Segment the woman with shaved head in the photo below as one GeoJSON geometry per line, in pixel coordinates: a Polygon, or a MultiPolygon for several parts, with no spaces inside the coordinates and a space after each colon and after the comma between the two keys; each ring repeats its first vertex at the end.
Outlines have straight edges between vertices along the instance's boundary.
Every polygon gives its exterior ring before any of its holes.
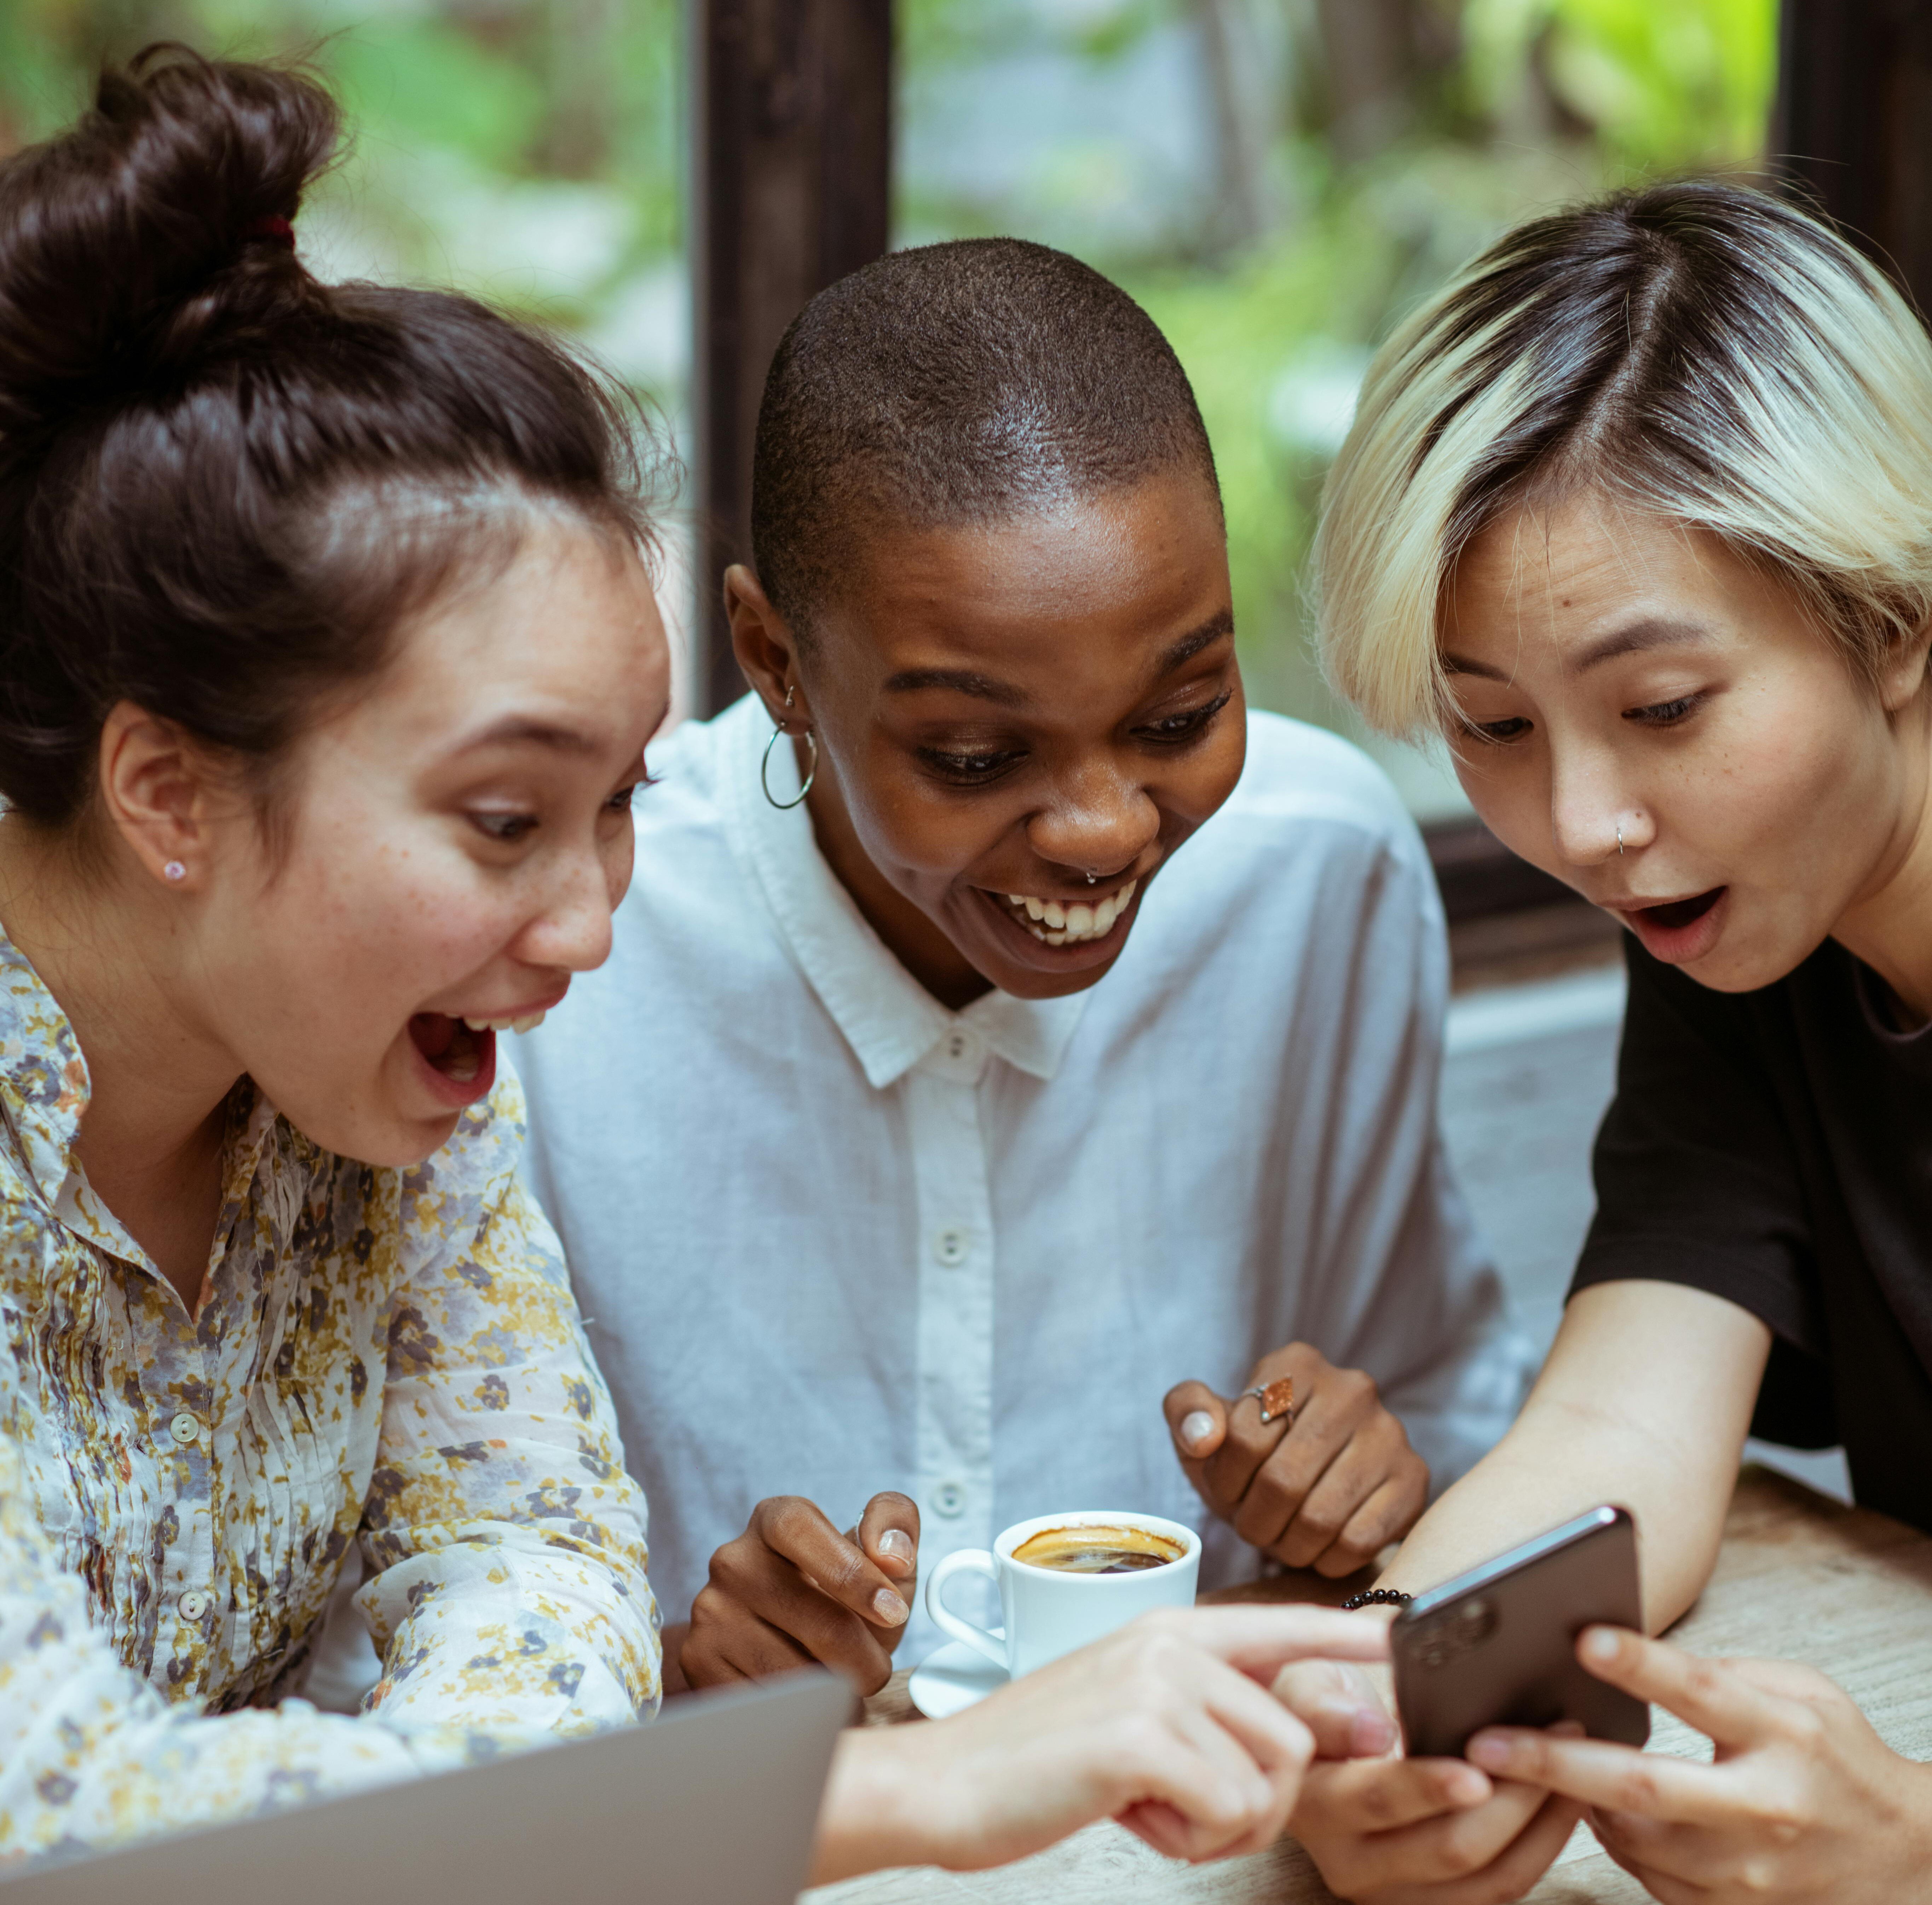
{"type": "Polygon", "coordinates": [[[654,1507],[656,1580],[674,1616],[696,1602],[684,1670],[707,1681],[828,1659],[874,1687],[908,1629],[915,1660],[937,1637],[910,1592],[918,1561],[988,1545],[1006,1523],[1085,1502],[1124,1504],[1204,1526],[1210,1586],[1284,1563],[1343,1576],[1361,1567],[1508,1425],[1525,1363],[1446,1167],[1435,1118],[1447,959],[1433,879],[1416,832],[1379,772],[1336,737],[1244,707],[1215,466],[1188,381],[1160,331],[1120,289],[1073,258],[1018,241],[990,239],[894,253],[826,290],[794,323],[770,370],[754,460],[753,562],[724,578],[725,606],[752,696],[665,744],[612,960],[573,1011],[519,1045],[534,1107],[533,1180],[562,1230],[654,1507]],[[676,972],[687,1006],[667,1018],[645,976],[676,972]]]}

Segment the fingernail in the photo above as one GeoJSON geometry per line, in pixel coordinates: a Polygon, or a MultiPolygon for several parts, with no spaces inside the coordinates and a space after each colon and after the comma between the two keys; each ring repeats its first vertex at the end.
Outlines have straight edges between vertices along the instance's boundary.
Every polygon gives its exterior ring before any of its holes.
{"type": "Polygon", "coordinates": [[[1180,1436],[1184,1444],[1190,1448],[1198,1445],[1211,1435],[1215,1426],[1214,1417],[1206,1411],[1197,1410],[1190,1412],[1184,1418],[1180,1427],[1180,1436]]]}
{"type": "Polygon", "coordinates": [[[1375,1757],[1383,1754],[1394,1743],[1394,1724],[1385,1712],[1364,1707],[1357,1711],[1352,1722],[1351,1738],[1352,1752],[1357,1757],[1375,1757]]]}
{"type": "Polygon", "coordinates": [[[1510,1743],[1502,1736],[1479,1733],[1469,1742],[1466,1754],[1470,1762],[1492,1771],[1501,1771],[1507,1766],[1510,1757],[1510,1743]]]}
{"type": "Polygon", "coordinates": [[[915,1559],[916,1551],[909,1535],[898,1529],[889,1529],[880,1535],[877,1544],[880,1555],[910,1565],[915,1559]]]}
{"type": "Polygon", "coordinates": [[[897,1593],[887,1588],[883,1588],[875,1592],[872,1604],[878,1618],[886,1624],[896,1626],[902,1624],[907,1619],[908,1612],[906,1603],[897,1593]]]}
{"type": "Polygon", "coordinates": [[[1601,1663],[1613,1662],[1620,1653],[1621,1643],[1616,1631],[1606,1628],[1598,1627],[1586,1630],[1581,1643],[1582,1652],[1591,1660],[1601,1663]]]}

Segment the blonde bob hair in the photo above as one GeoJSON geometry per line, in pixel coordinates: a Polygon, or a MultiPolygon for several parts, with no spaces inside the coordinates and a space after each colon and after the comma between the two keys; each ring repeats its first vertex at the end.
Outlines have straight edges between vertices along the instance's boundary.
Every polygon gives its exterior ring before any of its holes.
{"type": "Polygon", "coordinates": [[[1399,328],[1368,370],[1354,425],[1328,481],[1313,561],[1321,645],[1329,678],[1376,729],[1402,735],[1452,724],[1438,628],[1446,588],[1461,553],[1502,515],[1586,488],[1703,530],[1789,584],[1856,670],[1873,677],[1892,648],[1932,619],[1932,340],[1882,273],[1815,220],[1770,196],[1730,183],[1683,181],[1618,194],[1526,223],[1512,231],[1399,328]]]}

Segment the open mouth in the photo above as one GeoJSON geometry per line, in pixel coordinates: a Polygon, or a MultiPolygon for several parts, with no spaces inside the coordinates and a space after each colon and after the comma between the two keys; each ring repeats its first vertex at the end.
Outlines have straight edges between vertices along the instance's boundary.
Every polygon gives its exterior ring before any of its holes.
{"type": "Polygon", "coordinates": [[[1042,943],[1055,947],[1106,939],[1130,906],[1139,882],[1130,879],[1115,891],[1096,899],[1072,903],[1018,894],[988,895],[1018,924],[1042,943]]]}
{"type": "Polygon", "coordinates": [[[1686,900],[1630,909],[1646,921],[1668,930],[1680,930],[1705,915],[1722,897],[1726,888],[1720,886],[1686,900]]]}
{"type": "Polygon", "coordinates": [[[496,1032],[491,1026],[477,1027],[465,1020],[442,1013],[428,1011],[416,1014],[409,1022],[410,1038],[430,1068],[466,1100],[488,1089],[494,1074],[496,1032]]]}

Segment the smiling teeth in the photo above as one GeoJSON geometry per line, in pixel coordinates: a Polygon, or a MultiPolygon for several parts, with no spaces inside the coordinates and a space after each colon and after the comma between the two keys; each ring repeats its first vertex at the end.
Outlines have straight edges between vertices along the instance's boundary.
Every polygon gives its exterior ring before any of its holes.
{"type": "Polygon", "coordinates": [[[542,1023],[547,1014],[544,1011],[515,1018],[488,1018],[464,1017],[460,1023],[472,1031],[513,1031],[519,1034],[530,1032],[542,1023]]]}
{"type": "Polygon", "coordinates": [[[1051,946],[1082,942],[1106,936],[1131,903],[1138,882],[1130,880],[1115,892],[1093,905],[1078,903],[1064,906],[1058,901],[1011,893],[1006,896],[1014,911],[1026,916],[1020,921],[1035,938],[1051,946]]]}

